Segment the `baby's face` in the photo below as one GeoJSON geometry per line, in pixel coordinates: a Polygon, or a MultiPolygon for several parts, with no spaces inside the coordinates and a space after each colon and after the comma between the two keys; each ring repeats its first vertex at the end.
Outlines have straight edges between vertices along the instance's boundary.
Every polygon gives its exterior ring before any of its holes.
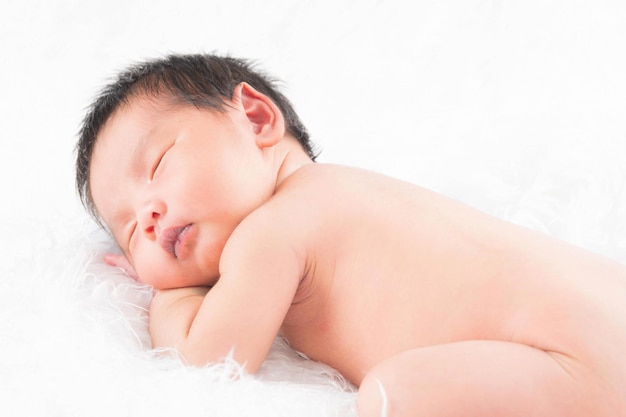
{"type": "Polygon", "coordinates": [[[229,236],[242,219],[272,196],[274,180],[260,149],[254,142],[253,129],[248,125],[244,110],[236,103],[223,114],[188,106],[177,106],[143,98],[132,98],[129,104],[118,109],[100,132],[94,149],[89,176],[91,194],[97,209],[141,281],[160,289],[190,286],[213,285],[219,276],[219,258],[229,236]]]}

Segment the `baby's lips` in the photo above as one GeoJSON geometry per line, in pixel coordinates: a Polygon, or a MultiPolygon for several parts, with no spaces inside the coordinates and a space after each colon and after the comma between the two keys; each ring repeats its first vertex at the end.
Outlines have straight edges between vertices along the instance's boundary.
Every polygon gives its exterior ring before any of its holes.
{"type": "Polygon", "coordinates": [[[161,233],[158,237],[158,243],[164,250],[170,254],[175,257],[177,256],[175,248],[180,234],[187,226],[179,226],[165,229],[161,233]]]}
{"type": "Polygon", "coordinates": [[[181,255],[181,250],[183,247],[185,243],[185,237],[189,231],[191,227],[191,225],[186,225],[180,232],[174,244],[174,252],[176,257],[180,259],[181,255]]]}

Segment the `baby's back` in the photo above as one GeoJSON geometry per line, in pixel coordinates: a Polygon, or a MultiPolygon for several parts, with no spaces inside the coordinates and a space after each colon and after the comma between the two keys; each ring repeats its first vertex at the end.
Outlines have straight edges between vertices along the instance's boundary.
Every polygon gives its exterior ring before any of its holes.
{"type": "Polygon", "coordinates": [[[521,343],[562,355],[564,367],[580,363],[603,374],[612,385],[626,388],[626,360],[623,355],[626,345],[626,270],[624,266],[489,216],[422,188],[365,171],[328,165],[314,164],[302,168],[286,181],[272,202],[296,213],[301,222],[302,244],[308,254],[306,275],[283,326],[283,333],[295,349],[333,366],[357,384],[375,364],[400,352],[419,347],[469,340],[497,340],[521,343]]]}

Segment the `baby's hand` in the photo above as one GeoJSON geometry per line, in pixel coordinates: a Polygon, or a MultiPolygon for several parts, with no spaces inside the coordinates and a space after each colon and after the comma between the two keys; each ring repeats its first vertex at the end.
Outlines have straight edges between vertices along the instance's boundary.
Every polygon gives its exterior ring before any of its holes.
{"type": "Polygon", "coordinates": [[[134,268],[128,260],[124,255],[114,254],[109,253],[104,255],[104,261],[109,265],[114,267],[121,268],[128,276],[138,282],[138,277],[136,272],[135,272],[134,268]]]}

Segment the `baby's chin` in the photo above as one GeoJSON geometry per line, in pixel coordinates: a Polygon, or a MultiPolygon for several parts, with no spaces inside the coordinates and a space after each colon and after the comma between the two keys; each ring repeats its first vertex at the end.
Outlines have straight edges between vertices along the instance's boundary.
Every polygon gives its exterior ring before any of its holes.
{"type": "Polygon", "coordinates": [[[219,265],[215,262],[209,262],[205,259],[193,257],[183,262],[147,262],[143,259],[139,262],[137,262],[135,267],[137,272],[139,282],[144,284],[149,285],[158,290],[193,287],[212,287],[219,280],[219,265]]]}

